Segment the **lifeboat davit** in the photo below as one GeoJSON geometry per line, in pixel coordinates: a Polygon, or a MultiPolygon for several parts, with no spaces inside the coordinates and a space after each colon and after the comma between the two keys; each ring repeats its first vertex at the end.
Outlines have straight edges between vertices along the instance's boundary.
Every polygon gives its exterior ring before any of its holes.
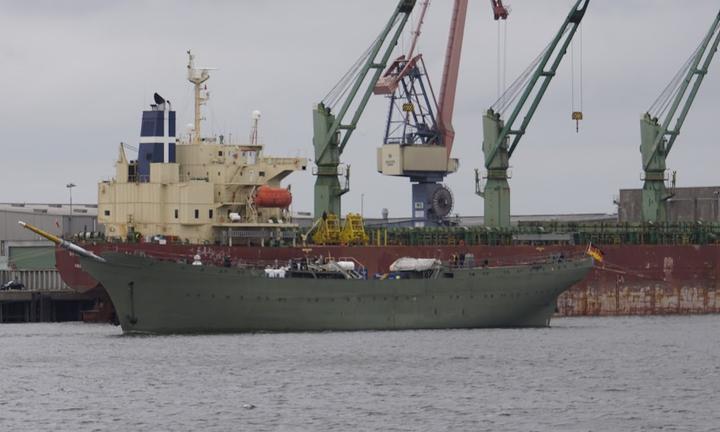
{"type": "Polygon", "coordinates": [[[272,208],[288,208],[292,202],[292,194],[288,189],[271,187],[269,186],[263,185],[257,188],[254,199],[255,204],[257,207],[272,208]]]}

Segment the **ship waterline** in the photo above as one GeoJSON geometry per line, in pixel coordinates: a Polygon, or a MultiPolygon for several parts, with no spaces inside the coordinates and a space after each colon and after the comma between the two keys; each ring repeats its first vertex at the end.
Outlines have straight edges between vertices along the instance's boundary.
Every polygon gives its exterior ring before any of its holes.
{"type": "Polygon", "coordinates": [[[208,266],[197,266],[108,251],[102,255],[108,263],[81,258],[82,268],[101,282],[112,298],[123,331],[127,333],[208,333],[272,331],[327,331],[502,327],[548,327],[559,295],[586,276],[593,266],[592,258],[550,260],[532,265],[497,267],[460,268],[441,273],[437,278],[372,280],[358,279],[353,280],[288,278],[276,279],[263,277],[246,269],[208,266]]]}

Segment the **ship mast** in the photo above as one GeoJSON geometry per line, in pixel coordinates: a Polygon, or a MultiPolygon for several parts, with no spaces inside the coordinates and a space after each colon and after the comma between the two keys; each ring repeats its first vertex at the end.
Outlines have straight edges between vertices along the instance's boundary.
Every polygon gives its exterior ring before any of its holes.
{"type": "Polygon", "coordinates": [[[250,137],[250,144],[253,146],[257,146],[259,141],[258,136],[258,131],[259,121],[261,117],[261,111],[255,110],[252,114],[252,123],[250,137]]]}
{"type": "Polygon", "coordinates": [[[194,127],[191,136],[191,144],[201,144],[201,120],[203,120],[201,110],[201,106],[205,104],[209,98],[209,93],[207,90],[207,86],[202,86],[200,85],[210,78],[209,72],[210,68],[195,68],[194,63],[194,56],[189,49],[188,51],[189,61],[187,66],[188,72],[188,80],[194,84],[194,127]]]}

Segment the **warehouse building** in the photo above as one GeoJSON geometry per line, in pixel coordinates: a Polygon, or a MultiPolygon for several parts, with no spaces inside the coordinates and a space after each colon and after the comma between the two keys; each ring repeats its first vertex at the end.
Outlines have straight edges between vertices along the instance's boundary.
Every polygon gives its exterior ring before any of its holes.
{"type": "Polygon", "coordinates": [[[0,203],[0,288],[0,322],[68,321],[81,319],[83,310],[93,309],[97,294],[77,294],[64,283],[55,267],[55,249],[52,243],[21,227],[17,222],[22,220],[59,236],[69,237],[71,233],[85,233],[89,236],[100,232],[97,222],[97,206],[84,204],[52,204],[0,203]]]}

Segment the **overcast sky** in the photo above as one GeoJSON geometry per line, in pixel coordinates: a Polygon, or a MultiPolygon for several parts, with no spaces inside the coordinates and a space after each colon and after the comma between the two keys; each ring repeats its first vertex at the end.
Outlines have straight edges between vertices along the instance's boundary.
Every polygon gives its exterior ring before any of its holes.
{"type": "MultiPolygon", "coordinates": [[[[141,110],[147,108],[155,91],[174,102],[180,126],[192,121],[192,90],[186,79],[186,49],[194,49],[198,65],[217,67],[207,85],[212,92],[203,129],[208,133],[247,137],[253,109],[262,111],[261,134],[267,154],[312,157],[312,109],[377,35],[397,3],[391,0],[215,1],[0,1],[0,95],[0,132],[3,164],[0,173],[0,202],[67,202],[66,182],[75,182],[74,202],[96,203],[97,181],[113,177],[118,142],[138,144],[141,110]]],[[[615,212],[612,200],[620,188],[640,188],[639,119],[699,43],[719,10],[718,0],[628,0],[622,1],[592,0],[582,26],[584,118],[578,135],[571,117],[570,53],[566,56],[539,109],[511,161],[512,214],[615,212]]],[[[460,159],[460,170],[446,179],[455,196],[455,211],[465,215],[482,215],[483,201],[474,194],[473,169],[483,167],[481,115],[497,99],[497,28],[486,0],[472,0],[469,7],[454,122],[456,137],[453,156],[460,159]]],[[[382,142],[388,100],[374,96],[341,160],[352,165],[352,190],[343,198],[343,211],[359,211],[361,194],[365,194],[365,215],[378,216],[385,206],[393,217],[410,215],[410,184],[407,178],[384,177],[376,172],[375,150],[382,142]]],[[[719,120],[720,66],[716,57],[667,164],[678,172],[678,186],[720,185],[720,146],[712,125],[719,120]]],[[[573,2],[569,0],[514,0],[507,26],[508,82],[518,75],[554,36],[573,2]]],[[[429,10],[419,48],[424,55],[435,87],[439,87],[452,0],[433,0],[429,10]]],[[[292,174],[285,182],[293,185],[295,211],[311,211],[314,177],[307,173],[292,174]]],[[[401,43],[395,52],[399,55],[407,43],[401,43]]]]}

